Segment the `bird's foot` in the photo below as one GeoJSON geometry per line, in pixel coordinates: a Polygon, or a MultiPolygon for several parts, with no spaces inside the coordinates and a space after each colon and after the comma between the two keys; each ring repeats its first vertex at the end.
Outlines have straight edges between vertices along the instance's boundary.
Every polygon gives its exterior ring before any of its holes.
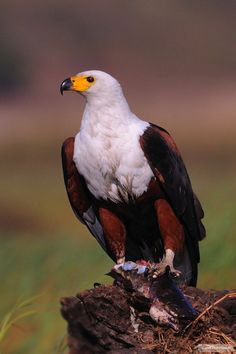
{"type": "Polygon", "coordinates": [[[173,264],[170,264],[164,260],[157,264],[156,265],[156,269],[154,273],[153,274],[153,278],[156,278],[165,273],[167,270],[167,268],[169,273],[172,277],[176,278],[180,276],[181,274],[181,272],[173,267],[173,264]]]}
{"type": "Polygon", "coordinates": [[[135,262],[131,261],[125,261],[125,258],[122,258],[118,259],[116,264],[114,267],[115,270],[121,269],[124,271],[131,271],[136,270],[138,274],[142,274],[148,271],[152,273],[152,278],[156,278],[164,274],[168,271],[168,273],[174,278],[178,278],[181,274],[180,270],[175,269],[173,265],[174,253],[171,249],[167,249],[165,255],[160,263],[153,263],[149,261],[143,260],[139,260],[135,262]]]}
{"type": "Polygon", "coordinates": [[[175,269],[173,265],[174,255],[175,255],[173,251],[171,249],[167,249],[165,254],[161,262],[156,264],[155,267],[156,268],[153,275],[153,278],[156,278],[165,273],[168,267],[169,274],[174,278],[180,277],[181,273],[179,270],[175,269]]]}
{"type": "Polygon", "coordinates": [[[125,262],[125,257],[120,257],[122,258],[117,259],[117,265],[123,265],[125,262]]]}

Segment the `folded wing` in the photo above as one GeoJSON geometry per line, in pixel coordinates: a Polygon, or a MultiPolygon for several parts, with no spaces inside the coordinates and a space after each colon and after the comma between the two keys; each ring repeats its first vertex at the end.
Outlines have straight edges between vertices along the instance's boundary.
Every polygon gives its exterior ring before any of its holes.
{"type": "Polygon", "coordinates": [[[197,263],[200,261],[198,241],[205,237],[205,229],[201,221],[204,215],[203,210],[199,201],[193,192],[191,184],[185,165],[174,141],[167,131],[160,127],[153,124],[150,124],[140,139],[140,143],[145,155],[154,174],[159,181],[164,192],[167,200],[175,212],[176,215],[184,226],[186,242],[190,258],[192,264],[193,272],[197,277],[197,263]]]}
{"type": "Polygon", "coordinates": [[[71,138],[66,139],[62,146],[61,154],[62,156],[62,163],[64,178],[65,185],[70,203],[73,210],[78,219],[84,224],[86,225],[92,234],[97,240],[104,250],[108,253],[106,243],[104,237],[103,230],[98,218],[97,209],[93,200],[93,198],[86,185],[84,178],[79,173],[77,169],[73,160],[74,146],[74,137],[69,137],[71,138]]]}

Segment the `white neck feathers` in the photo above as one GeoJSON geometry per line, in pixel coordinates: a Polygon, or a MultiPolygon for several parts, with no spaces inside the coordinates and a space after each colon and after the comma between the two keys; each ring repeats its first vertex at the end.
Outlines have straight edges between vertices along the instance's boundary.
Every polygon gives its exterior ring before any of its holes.
{"type": "Polygon", "coordinates": [[[110,92],[104,91],[97,95],[92,94],[87,96],[86,104],[84,112],[82,119],[81,128],[81,134],[85,129],[88,133],[88,130],[93,130],[97,128],[104,130],[104,131],[113,129],[114,130],[121,126],[127,126],[131,121],[135,119],[133,114],[130,110],[129,106],[124,96],[120,85],[118,85],[114,87],[113,86],[110,92]]]}
{"type": "Polygon", "coordinates": [[[76,137],[74,147],[74,161],[78,170],[84,177],[90,192],[97,198],[109,199],[117,202],[123,200],[129,200],[129,196],[137,197],[141,195],[147,190],[149,182],[153,175],[146,159],[140,145],[139,139],[147,127],[148,123],[139,119],[131,112],[127,102],[118,83],[113,86],[109,90],[105,89],[96,94],[92,92],[86,96],[87,100],[85,109],[82,120],[80,133],[76,137]]]}

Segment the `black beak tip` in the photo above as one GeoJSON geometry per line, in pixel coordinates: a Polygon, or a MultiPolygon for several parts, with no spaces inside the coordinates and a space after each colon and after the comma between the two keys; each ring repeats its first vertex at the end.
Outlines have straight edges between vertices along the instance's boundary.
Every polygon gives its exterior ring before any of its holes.
{"type": "Polygon", "coordinates": [[[66,91],[70,90],[72,85],[72,83],[70,79],[71,78],[68,78],[66,79],[61,83],[60,88],[60,92],[62,96],[63,94],[63,92],[66,91]]]}

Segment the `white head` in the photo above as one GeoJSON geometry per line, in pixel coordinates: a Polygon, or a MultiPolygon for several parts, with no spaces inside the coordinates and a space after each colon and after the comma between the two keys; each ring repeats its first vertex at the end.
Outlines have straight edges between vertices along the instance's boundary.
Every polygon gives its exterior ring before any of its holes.
{"type": "Polygon", "coordinates": [[[60,88],[62,95],[64,91],[74,91],[79,93],[86,97],[87,100],[90,100],[92,97],[101,99],[104,98],[108,99],[112,97],[119,96],[123,95],[121,87],[117,80],[107,73],[101,71],[95,70],[91,70],[82,72],[63,81],[60,88]]]}

